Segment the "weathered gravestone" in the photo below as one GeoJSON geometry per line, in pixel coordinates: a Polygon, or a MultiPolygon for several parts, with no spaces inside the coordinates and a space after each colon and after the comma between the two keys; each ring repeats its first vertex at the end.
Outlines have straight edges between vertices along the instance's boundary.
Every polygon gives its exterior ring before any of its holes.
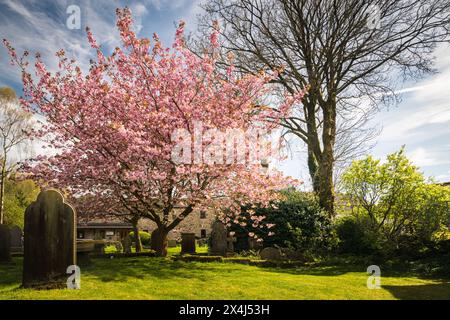
{"type": "Polygon", "coordinates": [[[227,253],[231,253],[230,254],[234,253],[234,243],[237,241],[235,237],[227,237],[227,253]]]}
{"type": "Polygon", "coordinates": [[[211,233],[211,249],[210,251],[211,255],[216,255],[225,256],[227,252],[227,231],[225,226],[221,221],[217,220],[213,223],[211,233]]]}
{"type": "Polygon", "coordinates": [[[11,237],[11,252],[22,252],[23,250],[23,234],[21,228],[17,226],[13,226],[10,231],[11,237]]]}
{"type": "Polygon", "coordinates": [[[181,233],[182,242],[181,243],[181,254],[185,254],[186,253],[191,254],[196,253],[195,233],[181,233]]]}
{"type": "Polygon", "coordinates": [[[295,250],[288,248],[281,248],[281,250],[284,255],[287,259],[304,262],[308,261],[307,260],[302,250],[295,250]]]}
{"type": "Polygon", "coordinates": [[[176,247],[177,245],[177,241],[173,239],[169,239],[168,242],[168,247],[176,247]]]}
{"type": "Polygon", "coordinates": [[[11,247],[10,242],[11,244],[11,236],[9,227],[5,225],[1,224],[0,225],[0,262],[9,262],[11,259],[11,253],[10,251],[11,247]]]}
{"type": "Polygon", "coordinates": [[[116,252],[121,253],[123,252],[123,247],[121,242],[120,241],[116,241],[115,243],[114,241],[114,245],[116,249],[116,252]]]}
{"type": "Polygon", "coordinates": [[[99,242],[95,242],[94,245],[94,254],[98,255],[102,255],[105,254],[105,245],[106,247],[105,243],[99,242]]]}
{"type": "Polygon", "coordinates": [[[253,238],[249,237],[248,240],[248,248],[251,250],[257,250],[262,249],[262,242],[259,242],[258,239],[253,238]]]}
{"type": "Polygon", "coordinates": [[[61,287],[65,287],[67,278],[66,271],[69,266],[76,264],[75,216],[75,211],[69,204],[65,203],[62,194],[55,190],[47,190],[41,192],[38,196],[36,201],[29,205],[25,212],[24,243],[23,280],[23,287],[32,287],[42,289],[47,289],[61,287]]]}
{"type": "Polygon", "coordinates": [[[131,247],[131,240],[129,236],[126,236],[122,241],[123,252],[126,254],[128,254],[132,252],[131,247]]]}
{"type": "Polygon", "coordinates": [[[260,253],[260,257],[264,260],[283,260],[283,256],[281,250],[277,248],[271,247],[267,247],[263,249],[262,249],[260,253]]]}

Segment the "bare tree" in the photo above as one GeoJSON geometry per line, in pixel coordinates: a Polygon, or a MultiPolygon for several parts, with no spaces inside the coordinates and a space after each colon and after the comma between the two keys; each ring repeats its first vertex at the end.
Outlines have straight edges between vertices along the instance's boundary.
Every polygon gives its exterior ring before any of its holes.
{"type": "Polygon", "coordinates": [[[450,26],[450,2],[446,0],[302,0],[210,0],[203,5],[206,13],[199,17],[200,38],[213,24],[216,19],[222,27],[223,55],[222,63],[227,64],[226,56],[233,51],[236,70],[247,73],[255,73],[264,70],[283,70],[273,84],[282,86],[293,94],[309,86],[309,92],[290,118],[284,119],[282,125],[306,144],[308,148],[308,166],[314,190],[318,194],[321,204],[332,215],[334,211],[333,170],[336,163],[355,156],[376,131],[362,128],[381,102],[388,103],[396,100],[395,89],[405,79],[416,79],[433,71],[433,51],[436,45],[449,40],[450,26]]]}
{"type": "Polygon", "coordinates": [[[13,90],[9,88],[0,88],[0,224],[4,223],[4,201],[5,185],[6,181],[10,175],[16,168],[18,164],[17,160],[20,152],[26,150],[29,140],[29,136],[33,123],[30,114],[23,110],[21,108],[13,90]]]}

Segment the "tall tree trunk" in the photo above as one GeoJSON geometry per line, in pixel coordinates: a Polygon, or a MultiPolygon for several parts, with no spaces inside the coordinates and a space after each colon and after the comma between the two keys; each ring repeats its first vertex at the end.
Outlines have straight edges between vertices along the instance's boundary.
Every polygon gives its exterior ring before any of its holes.
{"type": "Polygon", "coordinates": [[[319,176],[318,171],[318,163],[313,151],[309,145],[308,146],[308,165],[309,173],[311,178],[313,189],[313,191],[317,194],[319,194],[320,186],[319,176]]]}
{"type": "MultiPolygon", "coordinates": [[[[334,208],[334,187],[333,180],[334,158],[334,150],[336,138],[336,99],[333,93],[328,100],[323,102],[322,111],[323,109],[323,128],[322,137],[323,149],[318,169],[320,185],[319,196],[319,200],[322,207],[333,217],[335,213],[334,208]]],[[[333,92],[333,89],[328,91],[333,92]]]]}
{"type": "Polygon", "coordinates": [[[331,217],[335,215],[334,206],[334,202],[335,198],[334,194],[333,173],[333,162],[326,157],[327,159],[322,160],[322,162],[318,171],[319,179],[320,183],[318,192],[317,192],[319,199],[320,206],[328,212],[331,217]]]}
{"type": "Polygon", "coordinates": [[[151,235],[151,249],[155,251],[157,256],[162,257],[168,256],[167,255],[167,238],[168,232],[165,228],[161,227],[159,227],[153,231],[151,235]]]}
{"type": "Polygon", "coordinates": [[[319,164],[315,159],[315,155],[308,151],[308,167],[312,182],[313,190],[319,199],[319,205],[323,208],[328,212],[330,216],[334,216],[334,194],[333,173],[334,163],[333,158],[323,152],[321,156],[322,160],[319,164]]]}
{"type": "Polygon", "coordinates": [[[318,94],[312,91],[305,101],[304,99],[305,111],[307,115],[307,129],[308,167],[313,187],[314,193],[318,196],[321,207],[327,211],[331,218],[334,214],[334,187],[333,180],[334,158],[334,152],[336,133],[336,104],[335,99],[331,98],[326,101],[321,100],[320,103],[317,98],[318,94]],[[315,114],[315,110],[319,102],[323,111],[323,128],[321,136],[317,128],[315,114]]]}
{"type": "Polygon", "coordinates": [[[132,223],[133,227],[134,239],[135,244],[135,248],[136,252],[142,252],[142,245],[139,233],[139,229],[138,225],[139,219],[133,219],[132,223]]]}
{"type": "Polygon", "coordinates": [[[6,157],[4,157],[4,159],[2,162],[2,167],[0,179],[0,224],[4,224],[4,193],[5,189],[6,169],[6,157]]]}

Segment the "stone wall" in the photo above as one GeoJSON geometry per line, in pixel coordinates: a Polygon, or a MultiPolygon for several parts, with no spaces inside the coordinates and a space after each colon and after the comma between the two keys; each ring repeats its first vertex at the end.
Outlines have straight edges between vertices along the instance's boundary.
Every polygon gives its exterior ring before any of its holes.
{"type": "MultiPolygon", "coordinates": [[[[211,226],[215,218],[215,214],[209,210],[203,219],[200,210],[195,210],[187,216],[176,228],[169,233],[168,238],[174,240],[181,241],[181,233],[195,233],[197,238],[202,238],[202,230],[206,230],[205,238],[209,237],[211,233],[211,226]]],[[[151,221],[147,219],[142,219],[140,222],[140,230],[146,230],[150,232],[156,228],[156,225],[151,221]]]]}

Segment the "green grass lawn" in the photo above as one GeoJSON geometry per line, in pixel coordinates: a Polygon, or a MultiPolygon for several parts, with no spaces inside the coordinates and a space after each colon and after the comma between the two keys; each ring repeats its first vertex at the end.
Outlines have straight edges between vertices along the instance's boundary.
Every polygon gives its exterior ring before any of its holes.
{"type": "Polygon", "coordinates": [[[60,290],[38,291],[27,289],[20,289],[21,275],[21,259],[17,257],[12,265],[0,265],[0,299],[450,299],[450,281],[442,281],[403,276],[382,276],[382,289],[369,291],[366,286],[367,277],[364,267],[308,267],[288,269],[266,268],[230,263],[209,263],[173,261],[169,258],[156,258],[141,257],[137,258],[110,259],[95,259],[90,266],[81,267],[81,290],[60,290]]]}

